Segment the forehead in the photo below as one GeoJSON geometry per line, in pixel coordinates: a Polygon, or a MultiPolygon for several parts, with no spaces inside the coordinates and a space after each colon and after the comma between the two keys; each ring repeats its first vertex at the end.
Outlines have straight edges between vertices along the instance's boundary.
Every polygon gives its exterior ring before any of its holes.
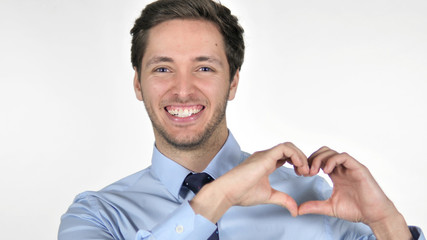
{"type": "Polygon", "coordinates": [[[218,28],[214,23],[203,20],[189,20],[177,19],[163,22],[150,29],[149,32],[143,62],[148,58],[158,55],[182,57],[184,56],[193,57],[193,58],[202,55],[215,55],[221,58],[226,56],[223,37],[218,28]]]}

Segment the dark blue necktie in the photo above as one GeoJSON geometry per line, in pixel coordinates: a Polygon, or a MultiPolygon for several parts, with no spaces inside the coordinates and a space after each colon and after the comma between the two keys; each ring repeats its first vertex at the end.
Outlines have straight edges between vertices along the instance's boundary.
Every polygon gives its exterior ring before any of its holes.
{"type": "MultiPolygon", "coordinates": [[[[190,173],[185,179],[183,185],[184,186],[191,190],[194,194],[197,194],[204,185],[213,181],[214,180],[209,174],[205,173],[195,173],[197,174],[190,173]]],[[[219,240],[218,229],[218,227],[213,234],[207,239],[209,240],[219,240]]]]}

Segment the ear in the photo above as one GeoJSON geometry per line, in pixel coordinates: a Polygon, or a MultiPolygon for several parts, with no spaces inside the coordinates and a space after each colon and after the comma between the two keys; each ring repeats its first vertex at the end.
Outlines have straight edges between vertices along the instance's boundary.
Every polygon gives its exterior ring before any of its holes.
{"type": "Polygon", "coordinates": [[[230,85],[229,94],[228,100],[230,101],[234,99],[236,94],[237,89],[239,81],[239,70],[237,70],[230,85]]]}
{"type": "Polygon", "coordinates": [[[134,76],[134,80],[133,84],[135,93],[136,94],[136,98],[141,101],[143,101],[143,98],[141,88],[141,83],[140,81],[138,72],[136,68],[134,66],[134,72],[135,72],[134,76]]]}

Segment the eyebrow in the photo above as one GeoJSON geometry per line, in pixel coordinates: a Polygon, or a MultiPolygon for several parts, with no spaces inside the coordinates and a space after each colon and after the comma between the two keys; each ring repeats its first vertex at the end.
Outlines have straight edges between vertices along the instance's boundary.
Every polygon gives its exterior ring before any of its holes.
{"type": "Polygon", "coordinates": [[[209,56],[199,56],[194,59],[194,61],[199,62],[209,62],[216,63],[222,66],[223,66],[222,62],[216,58],[209,56]]]}
{"type": "Polygon", "coordinates": [[[160,63],[165,62],[174,62],[174,60],[172,58],[164,56],[158,56],[151,58],[146,64],[145,66],[148,67],[151,65],[160,63]]]}
{"type": "MultiPolygon", "coordinates": [[[[166,62],[173,63],[174,61],[172,58],[164,56],[156,56],[148,60],[148,62],[144,65],[147,67],[149,67],[151,65],[166,62]]],[[[195,62],[210,62],[218,64],[221,66],[223,66],[222,62],[216,58],[209,56],[198,56],[200,57],[196,57],[192,60],[195,62]]]]}

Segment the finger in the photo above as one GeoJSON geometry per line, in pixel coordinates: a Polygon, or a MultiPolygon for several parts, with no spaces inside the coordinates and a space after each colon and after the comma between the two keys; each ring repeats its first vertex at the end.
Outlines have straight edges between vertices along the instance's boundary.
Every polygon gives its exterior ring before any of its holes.
{"type": "Polygon", "coordinates": [[[327,200],[325,201],[309,201],[304,203],[299,206],[298,211],[298,215],[313,214],[317,214],[330,216],[334,216],[334,213],[331,205],[329,201],[327,200]]]}
{"type": "Polygon", "coordinates": [[[309,156],[308,159],[309,164],[312,164],[313,159],[323,152],[331,150],[329,147],[325,146],[324,146],[320,148],[309,156]]]}
{"type": "Polygon", "coordinates": [[[282,207],[287,208],[293,217],[296,217],[298,214],[298,206],[294,199],[290,196],[289,195],[279,191],[272,189],[272,194],[270,198],[268,203],[278,205],[282,207]]]}
{"type": "Polygon", "coordinates": [[[323,171],[327,174],[331,173],[337,166],[341,165],[348,169],[354,169],[361,166],[361,164],[348,154],[346,153],[341,153],[330,157],[330,158],[325,164],[325,168],[324,166],[323,171]]]}
{"type": "Polygon", "coordinates": [[[305,175],[309,174],[309,170],[308,161],[306,155],[298,148],[292,143],[288,142],[276,146],[282,151],[282,159],[287,159],[288,162],[294,166],[295,170],[298,175],[305,175]]]}
{"type": "Polygon", "coordinates": [[[276,168],[278,168],[284,165],[287,161],[287,159],[280,159],[282,160],[278,160],[276,164],[276,168]]]}
{"type": "Polygon", "coordinates": [[[311,162],[310,173],[310,175],[314,175],[318,174],[319,170],[325,166],[326,162],[333,156],[338,154],[337,152],[326,147],[323,147],[316,152],[309,158],[311,162]]]}

